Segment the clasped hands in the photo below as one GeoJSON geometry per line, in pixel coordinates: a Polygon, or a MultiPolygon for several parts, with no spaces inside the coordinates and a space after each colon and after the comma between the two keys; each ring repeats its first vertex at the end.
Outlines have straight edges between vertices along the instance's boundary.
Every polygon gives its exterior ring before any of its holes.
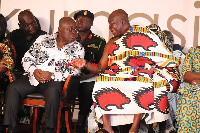
{"type": "Polygon", "coordinates": [[[48,71],[43,71],[40,69],[35,69],[33,73],[35,78],[38,82],[43,83],[47,82],[51,80],[51,77],[52,73],[48,71]]]}
{"type": "Polygon", "coordinates": [[[77,58],[79,59],[76,59],[70,62],[71,66],[72,64],[72,69],[77,68],[75,69],[80,69],[86,66],[86,60],[82,58],[77,58]]]}
{"type": "MultiPolygon", "coordinates": [[[[47,82],[51,80],[51,77],[52,73],[48,71],[44,71],[40,69],[35,69],[33,73],[35,78],[38,82],[43,83],[47,82]]],[[[83,58],[79,58],[77,59],[76,59],[70,62],[70,63],[72,66],[71,70],[72,69],[75,69],[73,68],[79,69],[84,68],[82,67],[86,66],[86,62],[83,58]]]]}

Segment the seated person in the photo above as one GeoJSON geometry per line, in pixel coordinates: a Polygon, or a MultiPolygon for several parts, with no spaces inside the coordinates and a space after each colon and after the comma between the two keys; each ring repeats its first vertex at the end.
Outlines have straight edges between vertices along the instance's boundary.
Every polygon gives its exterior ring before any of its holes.
{"type": "Polygon", "coordinates": [[[200,83],[200,71],[199,67],[200,63],[200,47],[198,46],[196,47],[191,47],[188,51],[185,57],[182,68],[182,74],[184,82],[184,84],[178,89],[177,94],[178,94],[177,109],[176,113],[177,113],[176,119],[178,124],[178,132],[181,133],[199,133],[200,131],[200,106],[200,89],[199,91],[200,83]]]}
{"type": "MultiPolygon", "coordinates": [[[[180,45],[176,44],[175,46],[177,47],[174,47],[174,38],[171,32],[167,30],[165,30],[161,31],[161,29],[158,25],[154,24],[151,24],[147,26],[146,27],[158,35],[161,41],[165,43],[165,48],[170,51],[170,52],[174,54],[174,56],[178,58],[181,62],[182,63],[178,66],[178,70],[180,74],[180,80],[182,83],[182,76],[180,72],[181,72],[182,68],[182,64],[185,57],[185,56],[182,52],[180,45]]],[[[177,126],[176,126],[177,124],[175,119],[176,115],[177,97],[176,90],[174,90],[174,93],[168,93],[167,98],[168,96],[168,98],[170,113],[171,118],[167,120],[159,123],[157,127],[154,125],[157,125],[157,123],[154,123],[153,127],[154,127],[155,132],[161,132],[172,131],[172,132],[176,130],[177,126]]],[[[140,127],[140,129],[144,129],[146,125],[145,124],[141,124],[140,127]]],[[[178,89],[179,86],[175,87],[178,89]]],[[[179,85],[180,85],[180,83],[176,84],[179,85]]],[[[151,127],[148,129],[151,130],[151,127]]]]}
{"type": "Polygon", "coordinates": [[[18,78],[23,75],[24,70],[21,63],[24,55],[27,51],[32,45],[39,36],[42,35],[46,34],[46,32],[41,30],[41,28],[39,22],[35,16],[28,10],[23,10],[25,11],[21,11],[18,16],[18,21],[19,29],[14,30],[7,35],[6,38],[7,38],[13,43],[16,50],[17,57],[16,60],[16,64],[14,68],[15,71],[14,71],[16,78],[18,78]]]}
{"type": "Polygon", "coordinates": [[[178,81],[177,77],[175,77],[173,73],[177,74],[175,67],[179,65],[179,61],[173,54],[166,50],[166,49],[156,34],[142,27],[131,27],[128,19],[128,15],[123,9],[119,9],[112,12],[108,18],[109,28],[115,38],[111,40],[106,44],[103,55],[98,65],[92,65],[83,59],[78,59],[73,61],[73,62],[77,68],[85,66],[86,69],[92,73],[100,73],[96,80],[93,91],[93,98],[95,110],[98,122],[103,123],[103,129],[99,130],[99,132],[104,132],[115,133],[111,127],[111,126],[122,125],[133,123],[129,131],[132,133],[137,131],[140,120],[144,114],[148,114],[144,116],[144,117],[147,124],[164,121],[170,117],[168,109],[167,94],[175,89],[173,83],[178,81]],[[171,70],[164,69],[169,66],[171,70]],[[76,64],[83,64],[79,66],[76,66],[76,64]]]}
{"type": "Polygon", "coordinates": [[[9,76],[8,78],[7,71],[8,71],[12,70],[14,66],[16,54],[15,51],[13,44],[7,39],[5,39],[5,33],[7,26],[7,22],[5,18],[1,13],[0,15],[0,27],[1,25],[0,30],[0,89],[4,91],[6,90],[7,86],[10,81],[9,80],[9,76]]]}
{"type": "MultiPolygon", "coordinates": [[[[13,70],[13,76],[14,80],[17,79],[23,75],[24,71],[24,69],[21,63],[24,55],[32,45],[39,36],[42,35],[46,34],[46,32],[42,30],[41,29],[38,19],[34,16],[32,12],[28,10],[22,10],[18,15],[18,21],[19,29],[14,30],[7,35],[6,38],[7,38],[13,43],[16,50],[16,62],[15,66],[13,70]]],[[[31,113],[30,110],[31,110],[30,107],[26,106],[24,107],[22,106],[19,117],[22,117],[20,121],[20,123],[26,123],[25,121],[26,120],[28,124],[29,123],[30,123],[29,117],[31,113]],[[23,121],[21,120],[25,120],[23,121]]],[[[38,117],[42,117],[43,108],[40,108],[38,112],[38,117]]],[[[40,124],[40,121],[39,122],[40,124]]]]}
{"type": "MultiPolygon", "coordinates": [[[[11,71],[13,68],[15,63],[15,59],[16,55],[15,54],[15,50],[13,44],[7,39],[5,39],[5,33],[7,26],[7,22],[5,18],[1,13],[0,15],[0,124],[2,127],[3,115],[1,113],[3,112],[2,109],[2,108],[4,105],[4,96],[7,86],[10,82],[8,74],[8,71],[11,71]]],[[[0,131],[1,133],[1,129],[0,131]]]]}
{"type": "Polygon", "coordinates": [[[71,61],[78,58],[84,58],[84,49],[81,44],[75,41],[77,33],[75,27],[75,22],[72,18],[66,17],[62,17],[59,22],[58,32],[53,35],[44,35],[40,36],[25,54],[22,59],[22,63],[26,74],[22,76],[18,79],[9,84],[6,94],[5,110],[4,125],[8,127],[8,132],[12,132],[15,133],[16,131],[18,111],[21,97],[22,99],[28,94],[36,92],[43,94],[45,101],[45,119],[46,129],[45,133],[54,133],[54,128],[57,118],[58,109],[59,109],[60,98],[62,91],[63,86],[66,79],[69,75],[79,75],[81,70],[72,68],[70,65],[64,65],[66,64],[70,64],[71,61]]]}
{"type": "MultiPolygon", "coordinates": [[[[168,45],[164,45],[167,47],[169,47],[170,51],[171,52],[181,61],[180,65],[178,67],[180,75],[180,82],[181,80],[179,87],[183,86],[184,83],[182,75],[182,68],[183,62],[185,58],[185,56],[180,45],[176,44],[174,44],[174,39],[173,35],[170,31],[166,30],[161,31],[163,32],[165,36],[164,43],[168,45]],[[171,46],[173,47],[170,47],[171,46]]],[[[172,122],[167,122],[169,123],[164,125],[167,127],[171,127],[170,125],[170,124],[174,127],[172,128],[171,128],[171,132],[173,131],[177,131],[177,126],[176,115],[177,105],[178,95],[175,90],[175,93],[169,93],[168,96],[168,100],[170,107],[169,105],[170,111],[170,116],[171,116],[169,120],[170,121],[172,122]]]]}
{"type": "MultiPolygon", "coordinates": [[[[78,32],[76,39],[77,41],[81,43],[85,50],[85,55],[84,59],[91,63],[98,63],[100,60],[103,54],[103,52],[106,42],[103,38],[99,36],[94,34],[91,30],[91,26],[93,25],[94,15],[94,14],[87,10],[81,10],[74,15],[74,19],[76,20],[76,28],[78,32]]],[[[98,75],[92,74],[86,69],[82,69],[81,74],[81,82],[78,91],[79,105],[79,109],[78,118],[76,126],[76,133],[83,133],[85,129],[85,123],[88,115],[90,111],[90,108],[93,102],[92,99],[92,93],[95,81],[95,80],[97,76],[98,75]]]]}

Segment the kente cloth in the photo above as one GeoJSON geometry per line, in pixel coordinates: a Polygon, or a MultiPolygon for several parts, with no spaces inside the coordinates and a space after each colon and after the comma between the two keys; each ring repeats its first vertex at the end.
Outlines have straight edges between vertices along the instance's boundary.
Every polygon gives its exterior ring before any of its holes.
{"type": "Polygon", "coordinates": [[[128,124],[133,122],[133,115],[141,113],[145,114],[143,117],[148,125],[155,122],[160,122],[166,120],[170,117],[169,112],[167,97],[168,92],[176,91],[178,87],[180,82],[179,77],[180,76],[176,68],[180,64],[180,60],[165,48],[164,43],[161,42],[157,35],[156,35],[151,31],[145,28],[141,27],[131,27],[124,35],[113,43],[110,47],[108,53],[108,69],[101,73],[97,77],[93,91],[93,98],[97,119],[101,124],[102,122],[101,116],[105,114],[109,114],[112,126],[128,124]],[[150,69],[153,65],[158,71],[154,72],[150,69]]]}

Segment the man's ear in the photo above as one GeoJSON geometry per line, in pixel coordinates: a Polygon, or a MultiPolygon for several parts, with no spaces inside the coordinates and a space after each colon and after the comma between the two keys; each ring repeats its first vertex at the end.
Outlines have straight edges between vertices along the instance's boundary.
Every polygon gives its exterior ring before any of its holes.
{"type": "Polygon", "coordinates": [[[125,25],[125,20],[123,18],[121,21],[122,26],[123,25],[125,25]]]}
{"type": "Polygon", "coordinates": [[[91,21],[91,26],[93,26],[93,21],[91,21]]]}
{"type": "Polygon", "coordinates": [[[59,26],[58,28],[58,33],[62,32],[61,31],[61,28],[59,26]]]}

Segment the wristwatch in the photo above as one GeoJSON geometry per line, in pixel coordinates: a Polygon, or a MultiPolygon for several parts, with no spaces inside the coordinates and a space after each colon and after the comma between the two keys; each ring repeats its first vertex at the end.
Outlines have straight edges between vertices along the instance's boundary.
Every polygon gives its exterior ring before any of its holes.
{"type": "Polygon", "coordinates": [[[55,78],[55,74],[53,73],[51,73],[51,80],[54,80],[55,78]]]}

